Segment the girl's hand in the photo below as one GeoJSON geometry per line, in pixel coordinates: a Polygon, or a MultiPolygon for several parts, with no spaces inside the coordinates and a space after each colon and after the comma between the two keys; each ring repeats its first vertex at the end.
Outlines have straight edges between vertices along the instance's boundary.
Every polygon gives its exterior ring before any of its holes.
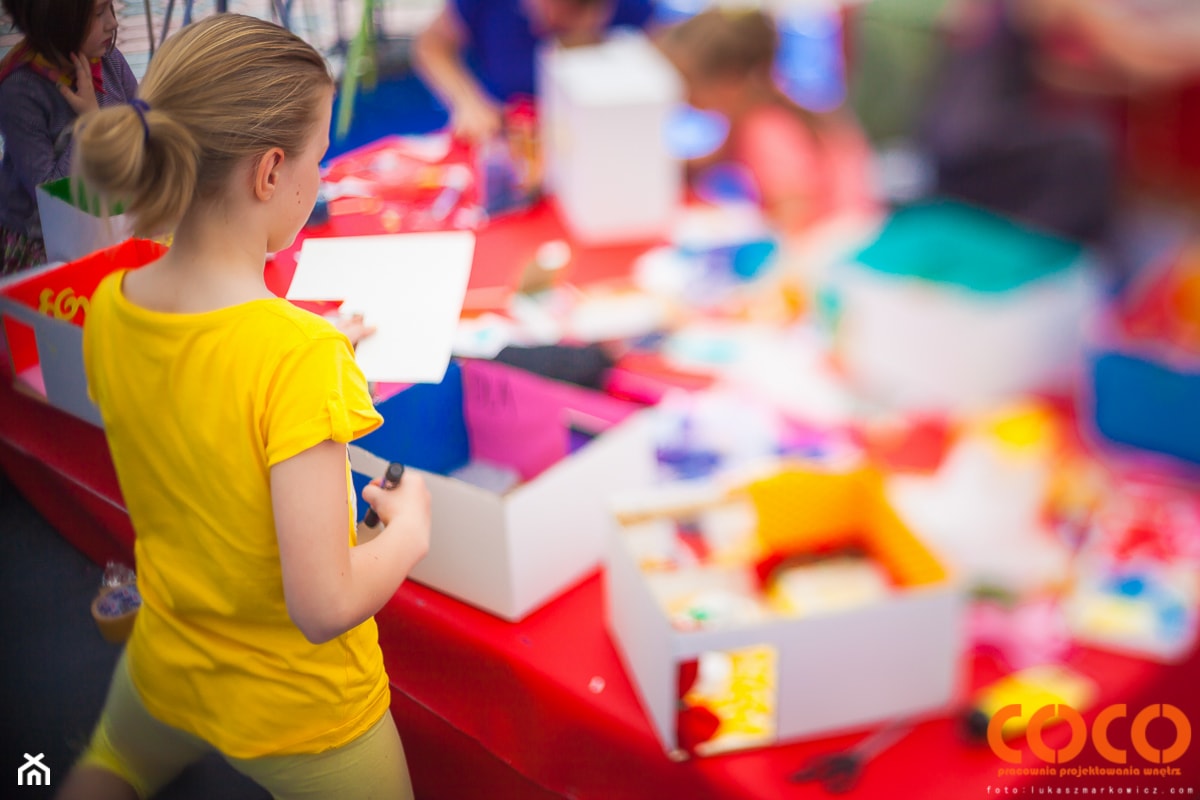
{"type": "Polygon", "coordinates": [[[72,64],[75,72],[75,89],[59,84],[59,91],[78,116],[97,110],[99,106],[92,80],[92,74],[88,60],[78,53],[71,55],[72,64]]]}
{"type": "Polygon", "coordinates": [[[500,109],[486,98],[474,95],[467,95],[453,109],[451,117],[451,126],[453,134],[458,138],[477,144],[484,142],[498,135],[503,128],[503,119],[500,109]]]}
{"type": "Polygon", "coordinates": [[[379,480],[374,480],[363,489],[362,498],[375,510],[386,529],[396,530],[406,536],[414,537],[414,543],[418,544],[421,555],[427,552],[429,544],[431,517],[431,499],[422,477],[413,470],[406,470],[398,485],[388,491],[382,488],[379,480]]]}
{"type": "Polygon", "coordinates": [[[376,331],[376,327],[367,325],[362,314],[345,315],[339,314],[329,315],[329,318],[336,328],[348,338],[353,347],[376,331]]]}

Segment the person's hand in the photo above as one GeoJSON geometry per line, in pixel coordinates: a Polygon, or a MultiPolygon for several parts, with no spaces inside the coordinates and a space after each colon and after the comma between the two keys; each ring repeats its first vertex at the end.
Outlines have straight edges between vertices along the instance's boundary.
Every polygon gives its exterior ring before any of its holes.
{"type": "Polygon", "coordinates": [[[74,111],[79,116],[99,108],[98,102],[93,84],[91,70],[88,60],[80,54],[76,53],[70,56],[75,75],[75,90],[67,86],[59,85],[60,92],[74,111]]]}
{"type": "Polygon", "coordinates": [[[428,551],[431,520],[431,500],[423,478],[414,470],[406,470],[398,485],[388,490],[382,489],[380,480],[374,480],[363,489],[362,497],[375,511],[386,530],[396,530],[403,536],[413,537],[422,554],[428,551]]]}
{"type": "Polygon", "coordinates": [[[499,107],[488,99],[480,96],[464,97],[455,107],[451,117],[452,133],[457,137],[466,141],[477,144],[488,140],[499,134],[502,128],[503,120],[499,107]]]}
{"type": "Polygon", "coordinates": [[[335,327],[348,338],[353,346],[357,346],[357,344],[375,332],[376,327],[365,324],[363,315],[359,313],[348,315],[334,313],[328,317],[335,327]]]}

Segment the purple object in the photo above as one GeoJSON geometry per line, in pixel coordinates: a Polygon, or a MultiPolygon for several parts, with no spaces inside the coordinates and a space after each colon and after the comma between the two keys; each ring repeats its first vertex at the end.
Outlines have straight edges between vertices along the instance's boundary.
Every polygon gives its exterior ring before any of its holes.
{"type": "Polygon", "coordinates": [[[96,604],[96,610],[99,615],[105,617],[120,617],[138,609],[141,604],[140,594],[135,585],[123,585],[101,596],[96,604]]]}

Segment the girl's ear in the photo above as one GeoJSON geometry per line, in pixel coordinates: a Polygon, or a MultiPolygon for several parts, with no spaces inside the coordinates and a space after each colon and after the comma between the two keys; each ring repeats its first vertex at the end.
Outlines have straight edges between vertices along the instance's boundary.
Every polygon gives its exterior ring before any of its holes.
{"type": "Polygon", "coordinates": [[[286,156],[280,147],[269,149],[257,162],[253,174],[253,187],[256,198],[265,202],[270,200],[279,184],[281,169],[286,156]]]}

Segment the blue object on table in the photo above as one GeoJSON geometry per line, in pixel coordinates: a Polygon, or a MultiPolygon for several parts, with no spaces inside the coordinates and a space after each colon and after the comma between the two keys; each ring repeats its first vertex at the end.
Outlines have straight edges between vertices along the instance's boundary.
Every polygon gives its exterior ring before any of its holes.
{"type": "Polygon", "coordinates": [[[1095,354],[1091,366],[1092,411],[1095,425],[1101,435],[1112,442],[1174,457],[1195,464],[1200,464],[1200,425],[1196,424],[1196,415],[1200,405],[1200,370],[1187,371],[1121,352],[1112,351],[1095,354]]]}
{"type": "Polygon", "coordinates": [[[705,169],[698,174],[695,181],[695,190],[699,198],[706,202],[717,204],[731,202],[741,202],[756,203],[760,201],[761,195],[752,175],[746,167],[733,163],[719,163],[705,169]]]}
{"type": "Polygon", "coordinates": [[[695,449],[683,446],[659,446],[656,451],[656,457],[659,464],[671,473],[673,478],[679,480],[692,480],[711,476],[716,472],[723,462],[722,456],[714,450],[706,449],[695,449]]]}
{"type": "Polygon", "coordinates": [[[699,260],[703,267],[703,280],[720,285],[728,283],[730,278],[738,282],[752,280],[763,272],[773,261],[778,249],[777,243],[771,238],[757,238],[746,241],[700,249],[686,246],[679,247],[679,253],[686,258],[699,260]]]}
{"type": "Polygon", "coordinates": [[[331,215],[329,201],[323,189],[318,191],[317,197],[312,210],[304,227],[313,227],[323,225],[329,222],[331,215]]]}
{"type": "Polygon", "coordinates": [[[772,261],[778,249],[776,242],[769,239],[764,239],[744,243],[734,249],[731,267],[734,275],[743,280],[750,280],[758,276],[772,261]]]}
{"type": "MultiPolygon", "coordinates": [[[[441,384],[414,385],[379,403],[376,408],[384,418],[384,425],[356,441],[356,445],[381,458],[428,472],[446,475],[469,463],[470,453],[463,406],[463,383],[461,367],[452,361],[441,384]]],[[[353,483],[359,495],[370,479],[354,472],[353,483]]],[[[360,519],[367,509],[366,503],[359,503],[360,519]]]]}
{"type": "Polygon", "coordinates": [[[536,193],[524,185],[520,165],[514,159],[505,140],[499,139],[479,145],[477,149],[478,168],[483,210],[489,216],[495,216],[503,213],[522,210],[531,206],[536,199],[536,193]]]}

